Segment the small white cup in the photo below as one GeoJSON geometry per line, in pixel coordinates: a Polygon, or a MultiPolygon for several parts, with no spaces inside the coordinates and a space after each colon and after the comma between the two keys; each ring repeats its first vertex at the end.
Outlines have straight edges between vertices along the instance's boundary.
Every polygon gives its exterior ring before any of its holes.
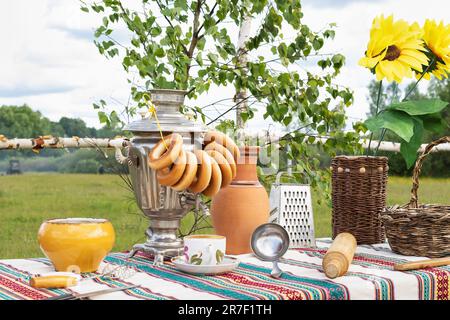
{"type": "Polygon", "coordinates": [[[216,265],[220,264],[223,260],[225,254],[226,244],[226,237],[218,235],[192,235],[184,237],[184,256],[186,263],[194,265],[216,265]]]}

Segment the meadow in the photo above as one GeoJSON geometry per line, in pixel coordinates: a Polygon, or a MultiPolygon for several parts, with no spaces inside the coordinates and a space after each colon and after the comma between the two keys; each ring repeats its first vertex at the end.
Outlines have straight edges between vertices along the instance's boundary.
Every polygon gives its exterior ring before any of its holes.
{"type": "MultiPolygon", "coordinates": [[[[113,251],[122,251],[130,249],[133,244],[145,240],[144,232],[147,227],[148,223],[135,205],[133,196],[118,177],[113,175],[53,174],[27,174],[19,176],[0,176],[0,259],[32,257],[42,256],[37,240],[37,232],[41,223],[47,219],[69,217],[87,217],[108,218],[113,224],[116,231],[116,243],[113,251]]],[[[419,198],[423,202],[449,204],[450,194],[450,179],[422,178],[420,187],[419,198]]],[[[390,177],[388,187],[388,204],[405,204],[409,199],[409,193],[411,186],[411,178],[390,177]]],[[[314,209],[316,237],[325,237],[331,235],[331,209],[325,204],[319,205],[315,204],[314,209]]],[[[317,200],[320,195],[313,193],[313,200],[317,200]]],[[[190,221],[184,221],[184,227],[188,226],[190,221]]],[[[202,230],[206,233],[212,230],[202,230]]]]}

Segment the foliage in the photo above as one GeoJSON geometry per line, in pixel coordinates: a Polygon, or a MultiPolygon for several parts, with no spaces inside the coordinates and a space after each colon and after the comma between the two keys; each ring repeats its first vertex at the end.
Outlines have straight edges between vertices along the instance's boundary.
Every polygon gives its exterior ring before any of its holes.
{"type": "Polygon", "coordinates": [[[0,106],[0,134],[10,138],[33,138],[41,136],[50,135],[60,137],[70,137],[74,136],[81,137],[91,137],[108,138],[119,134],[121,130],[116,127],[104,127],[99,129],[88,127],[82,119],[74,118],[62,117],[58,122],[54,122],[45,117],[38,111],[32,110],[28,105],[16,106],[0,106]]]}
{"type": "Polygon", "coordinates": [[[63,129],[65,134],[66,135],[70,137],[76,136],[79,137],[90,137],[95,135],[95,131],[97,131],[93,128],[87,128],[87,127],[84,121],[80,119],[75,119],[64,117],[62,117],[59,121],[59,123],[63,129]]]}
{"type": "Polygon", "coordinates": [[[24,105],[20,106],[0,106],[0,133],[7,137],[14,137],[25,138],[36,137],[42,135],[47,135],[52,133],[53,130],[58,131],[61,129],[58,127],[48,119],[42,116],[42,114],[38,111],[33,111],[28,105],[24,105]]]}
{"type": "Polygon", "coordinates": [[[441,124],[442,120],[439,114],[449,103],[436,99],[426,100],[406,101],[390,105],[387,109],[381,112],[376,116],[368,119],[365,123],[368,129],[373,132],[381,128],[390,130],[401,138],[401,152],[406,162],[408,168],[414,164],[417,157],[417,151],[421,144],[424,131],[427,130],[435,132],[439,132],[442,128],[441,124]]]}
{"type": "MultiPolygon", "coordinates": [[[[58,156],[52,157],[14,157],[14,159],[19,159],[22,172],[47,172],[70,173],[98,173],[100,168],[103,167],[105,173],[127,173],[127,167],[117,164],[115,159],[113,150],[106,151],[107,159],[103,153],[97,150],[87,149],[82,149],[71,152],[62,152],[58,156]]],[[[0,161],[0,173],[6,172],[9,166],[9,158],[0,161]]],[[[3,152],[7,153],[8,151],[3,152]]]]}
{"type": "MultiPolygon", "coordinates": [[[[421,176],[450,177],[450,171],[447,169],[450,165],[450,158],[446,152],[438,152],[430,155],[425,162],[421,171],[421,176]]],[[[450,104],[450,80],[446,79],[442,81],[433,78],[430,83],[425,93],[420,92],[416,87],[410,95],[411,99],[438,98],[450,104]]],[[[379,156],[388,156],[389,160],[389,171],[390,175],[411,176],[412,172],[412,168],[407,168],[404,160],[401,154],[390,152],[379,152],[379,156]]],[[[408,93],[414,85],[414,83],[410,83],[403,89],[394,82],[386,86],[382,90],[387,96],[380,105],[380,110],[384,110],[388,104],[400,101],[407,91],[408,93]],[[389,89],[397,85],[396,95],[392,94],[395,90],[389,89]]],[[[425,132],[421,143],[427,143],[445,135],[450,135],[450,110],[447,108],[442,111],[442,120],[439,121],[440,128],[439,133],[425,132]]],[[[375,107],[376,105],[378,87],[377,83],[374,79],[368,87],[369,91],[368,101],[371,106],[375,107]]],[[[394,134],[387,132],[385,136],[385,140],[390,141],[400,142],[400,139],[394,134]]],[[[377,139],[379,138],[379,132],[373,136],[377,139]]],[[[370,115],[375,115],[375,108],[370,109],[374,112],[370,115]]]]}
{"type": "Polygon", "coordinates": [[[75,172],[80,173],[97,173],[100,165],[99,164],[96,160],[90,159],[86,159],[88,160],[82,160],[76,164],[75,171],[75,172]]]}
{"type": "MultiPolygon", "coordinates": [[[[258,110],[255,105],[263,106],[264,118],[286,126],[292,123],[299,123],[302,129],[294,130],[283,137],[278,144],[270,144],[269,149],[282,148],[294,162],[294,170],[302,172],[310,178],[313,186],[327,187],[327,175],[317,171],[319,163],[313,144],[317,143],[318,148],[331,156],[338,152],[354,153],[358,148],[358,132],[344,133],[345,123],[344,107],[353,102],[352,92],[334,83],[334,79],[339,73],[345,62],[345,57],[338,53],[325,53],[321,51],[326,42],[334,38],[335,32],[333,23],[319,32],[315,32],[302,22],[303,14],[300,0],[283,1],[279,0],[220,0],[216,1],[200,0],[191,1],[143,0],[136,9],[125,1],[113,0],[94,1],[82,1],[81,11],[94,12],[103,22],[95,31],[95,43],[100,53],[109,59],[119,57],[130,78],[133,105],[124,105],[121,111],[112,110],[103,99],[93,105],[99,112],[100,121],[106,124],[118,121],[119,115],[134,116],[139,108],[147,107],[143,98],[144,93],[153,88],[167,88],[186,89],[192,104],[201,95],[207,93],[211,87],[234,86],[237,93],[246,90],[249,94],[246,99],[250,107],[239,114],[245,122],[250,120],[258,110]],[[232,39],[245,17],[252,17],[254,22],[261,21],[256,32],[247,42],[244,50],[238,50],[232,39]],[[306,65],[311,62],[320,68],[320,72],[312,73],[306,65]],[[117,34],[122,25],[127,28],[129,41],[124,40],[123,33],[117,34]],[[247,54],[247,63],[241,64],[240,58],[242,54],[247,54]],[[294,37],[284,38],[285,32],[289,32],[294,37]],[[316,138],[323,137],[325,142],[316,138]]],[[[236,109],[237,103],[217,118],[208,120],[208,125],[218,125],[221,129],[236,127],[234,122],[221,123],[225,114],[236,109]]],[[[184,107],[182,112],[189,113],[206,121],[205,106],[184,107]]]]}
{"type": "MultiPolygon", "coordinates": [[[[0,106],[0,135],[4,135],[8,138],[35,138],[41,136],[50,135],[60,137],[73,137],[71,136],[84,137],[111,138],[120,134],[120,130],[116,127],[104,127],[99,129],[88,127],[84,121],[80,119],[75,119],[66,117],[62,117],[58,122],[54,122],[45,117],[38,111],[34,111],[27,105],[21,106],[0,106]]],[[[0,159],[13,158],[34,157],[37,155],[28,150],[8,150],[10,151],[0,152],[0,159]]],[[[39,154],[40,157],[59,157],[64,155],[65,151],[61,150],[44,149],[39,154]]],[[[33,168],[37,171],[54,171],[45,165],[37,164],[33,168]]]]}
{"type": "MultiPolygon", "coordinates": [[[[442,81],[438,81],[435,79],[431,80],[429,88],[429,94],[431,98],[438,98],[450,104],[450,80],[448,78],[442,81]]],[[[446,108],[442,114],[443,120],[444,118],[443,124],[444,128],[442,130],[444,135],[450,135],[450,109],[446,108]]],[[[435,134],[429,139],[435,139],[441,136],[435,134]]]]}

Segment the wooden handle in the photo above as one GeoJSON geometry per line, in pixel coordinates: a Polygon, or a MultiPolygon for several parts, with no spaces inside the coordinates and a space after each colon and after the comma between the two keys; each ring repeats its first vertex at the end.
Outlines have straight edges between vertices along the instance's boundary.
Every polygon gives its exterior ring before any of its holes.
{"type": "Polygon", "coordinates": [[[76,277],[67,276],[63,275],[57,275],[53,276],[46,276],[32,277],[30,280],[30,285],[35,288],[43,288],[47,289],[52,288],[64,288],[71,287],[77,285],[78,281],[76,277]]]}
{"type": "Polygon", "coordinates": [[[398,264],[394,265],[394,270],[399,271],[403,271],[421,269],[431,267],[437,267],[441,266],[450,265],[450,257],[443,257],[445,258],[440,258],[410,262],[402,264],[398,264]]]}
{"type": "Polygon", "coordinates": [[[415,166],[413,170],[413,178],[412,176],[413,185],[411,191],[411,198],[409,204],[410,207],[414,208],[418,208],[418,198],[417,193],[419,186],[419,177],[424,160],[434,147],[440,144],[446,143],[450,143],[450,136],[445,136],[428,144],[423,152],[416,161],[415,166]]]}
{"type": "Polygon", "coordinates": [[[327,277],[332,278],[332,279],[343,275],[347,272],[350,265],[353,259],[354,254],[356,250],[357,242],[355,238],[352,234],[348,233],[340,233],[334,240],[332,244],[325,255],[322,262],[323,269],[327,277]]]}

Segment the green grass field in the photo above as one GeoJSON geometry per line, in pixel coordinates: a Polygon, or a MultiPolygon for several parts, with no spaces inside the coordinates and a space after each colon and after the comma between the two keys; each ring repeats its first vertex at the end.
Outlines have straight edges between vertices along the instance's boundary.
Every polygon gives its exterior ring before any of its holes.
{"type": "MultiPolygon", "coordinates": [[[[116,231],[116,239],[115,251],[128,250],[134,243],[141,242],[145,239],[144,232],[147,226],[147,221],[140,213],[133,201],[132,194],[125,189],[119,177],[110,175],[101,176],[93,175],[32,174],[19,176],[0,176],[0,259],[43,256],[37,242],[37,232],[40,225],[45,219],[67,217],[87,217],[108,218],[113,224],[116,231]]],[[[449,203],[450,195],[450,179],[429,179],[423,178],[421,182],[419,197],[428,203],[449,203]]],[[[388,186],[388,204],[398,203],[403,204],[408,201],[411,182],[409,178],[403,178],[391,177],[388,186]]],[[[314,208],[316,233],[318,237],[330,236],[331,231],[331,209],[323,204],[314,208]]],[[[312,198],[317,199],[318,195],[314,194],[312,198]]]]}

